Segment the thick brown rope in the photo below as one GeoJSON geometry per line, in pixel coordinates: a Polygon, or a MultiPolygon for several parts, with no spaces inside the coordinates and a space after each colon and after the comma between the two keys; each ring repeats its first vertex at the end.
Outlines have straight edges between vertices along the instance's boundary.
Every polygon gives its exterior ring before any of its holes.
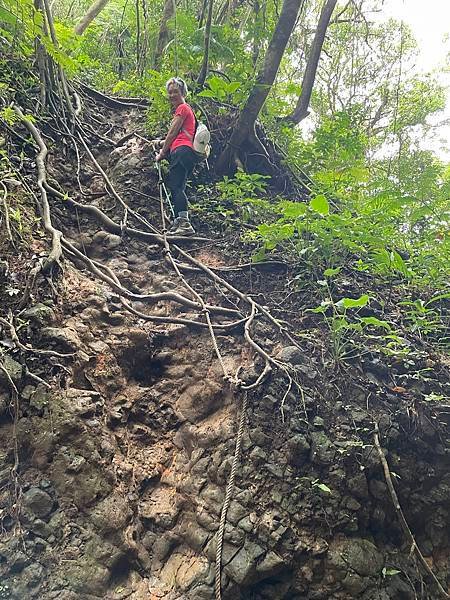
{"type": "Polygon", "coordinates": [[[231,470],[226,489],[225,497],[221,512],[219,527],[216,536],[217,543],[216,550],[215,579],[215,600],[221,600],[221,580],[222,562],[223,540],[226,522],[227,513],[231,499],[231,496],[234,488],[235,478],[240,459],[242,439],[245,428],[246,417],[248,402],[248,392],[244,391],[243,400],[237,435],[236,439],[236,443],[231,470]]]}

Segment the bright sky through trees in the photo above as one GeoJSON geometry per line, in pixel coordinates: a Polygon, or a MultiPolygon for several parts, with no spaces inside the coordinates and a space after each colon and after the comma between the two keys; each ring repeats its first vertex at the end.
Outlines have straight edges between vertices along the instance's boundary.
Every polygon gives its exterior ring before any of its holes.
{"type": "Polygon", "coordinates": [[[447,54],[450,50],[450,41],[443,39],[450,34],[450,3],[446,0],[428,0],[424,2],[420,0],[385,0],[383,11],[386,15],[402,20],[410,26],[419,45],[420,53],[417,65],[424,69],[434,69],[443,64],[447,54]]]}
{"type": "MultiPolygon", "coordinates": [[[[447,105],[445,111],[429,122],[438,123],[450,118],[450,74],[448,65],[450,50],[450,2],[446,0],[399,0],[385,0],[383,8],[383,17],[393,17],[404,22],[410,26],[418,43],[419,49],[417,60],[417,68],[421,71],[435,71],[443,84],[447,86],[447,105]]],[[[442,159],[450,160],[450,124],[439,127],[437,132],[431,133],[424,142],[424,146],[434,150],[442,159]]]]}

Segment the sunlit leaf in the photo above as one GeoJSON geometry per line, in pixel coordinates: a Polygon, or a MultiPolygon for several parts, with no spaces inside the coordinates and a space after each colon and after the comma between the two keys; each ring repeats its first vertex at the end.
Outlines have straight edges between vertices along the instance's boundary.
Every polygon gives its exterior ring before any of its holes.
{"type": "Polygon", "coordinates": [[[390,330],[391,328],[388,322],[384,321],[372,316],[367,316],[369,317],[360,317],[359,320],[366,325],[371,325],[377,327],[381,327],[387,330],[390,330]]]}
{"type": "Polygon", "coordinates": [[[322,483],[318,483],[313,486],[318,488],[323,492],[331,494],[332,492],[332,491],[326,484],[322,483]]]}
{"type": "Polygon", "coordinates": [[[367,305],[369,301],[369,296],[366,294],[362,294],[359,298],[355,299],[346,297],[339,300],[335,305],[342,307],[346,309],[351,308],[358,308],[363,307],[367,305]]]}
{"type": "Polygon", "coordinates": [[[329,215],[329,204],[325,196],[320,194],[311,200],[309,204],[310,208],[316,212],[322,215],[329,215]]]}
{"type": "Polygon", "coordinates": [[[337,274],[341,271],[341,267],[336,267],[338,268],[329,268],[325,270],[323,274],[325,277],[329,277],[333,276],[337,274]]]}

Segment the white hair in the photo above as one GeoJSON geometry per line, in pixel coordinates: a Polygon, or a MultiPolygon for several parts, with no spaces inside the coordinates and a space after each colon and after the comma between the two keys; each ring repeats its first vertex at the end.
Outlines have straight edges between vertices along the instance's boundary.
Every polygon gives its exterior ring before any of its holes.
{"type": "Polygon", "coordinates": [[[172,77],[167,81],[165,86],[167,91],[169,90],[169,86],[173,84],[174,85],[180,90],[182,96],[185,98],[188,92],[188,88],[186,83],[182,78],[178,77],[172,77]]]}

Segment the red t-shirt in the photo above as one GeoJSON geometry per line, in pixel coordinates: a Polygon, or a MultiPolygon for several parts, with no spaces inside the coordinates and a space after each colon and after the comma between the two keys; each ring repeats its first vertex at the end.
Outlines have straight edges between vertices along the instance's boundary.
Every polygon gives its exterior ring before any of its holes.
{"type": "Polygon", "coordinates": [[[170,151],[174,151],[178,147],[185,145],[193,148],[193,140],[195,132],[195,117],[192,109],[186,102],[178,106],[173,116],[181,116],[183,120],[182,128],[170,146],[170,151]]]}

